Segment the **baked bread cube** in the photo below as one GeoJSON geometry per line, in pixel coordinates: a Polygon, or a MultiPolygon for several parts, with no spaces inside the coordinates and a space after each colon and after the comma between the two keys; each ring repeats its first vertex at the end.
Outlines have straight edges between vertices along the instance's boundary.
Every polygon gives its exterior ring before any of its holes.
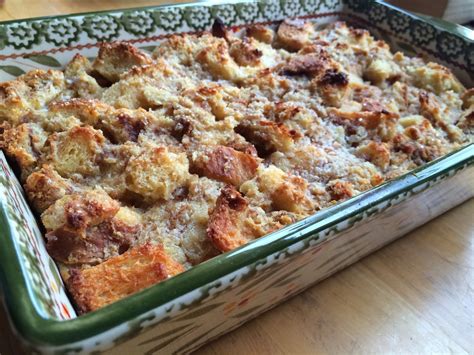
{"type": "Polygon", "coordinates": [[[258,166],[258,160],[254,155],[238,151],[230,147],[220,146],[207,148],[200,152],[196,152],[192,154],[191,170],[201,176],[206,176],[206,177],[239,187],[244,182],[254,177],[258,166]]]}
{"type": "Polygon", "coordinates": [[[460,82],[452,73],[449,69],[437,63],[429,62],[426,65],[414,68],[412,72],[414,84],[422,88],[430,91],[438,95],[446,91],[452,90],[455,92],[460,93],[465,90],[464,86],[460,82]]]}
{"type": "Polygon", "coordinates": [[[239,81],[243,78],[243,74],[240,69],[239,66],[229,54],[229,47],[225,39],[219,38],[209,37],[209,44],[206,46],[197,54],[196,59],[215,79],[223,79],[235,82],[239,81]]]}
{"type": "MultiPolygon", "coordinates": [[[[39,160],[41,150],[47,138],[47,134],[38,124],[32,123],[24,123],[12,128],[7,127],[10,125],[4,125],[4,131],[0,135],[0,148],[5,149],[6,153],[16,161],[22,172],[22,178],[25,179],[37,165],[39,160]]],[[[0,127],[0,133],[2,128],[0,127]]]]}
{"type": "Polygon", "coordinates": [[[222,189],[215,206],[210,216],[207,231],[207,235],[215,247],[222,252],[230,251],[264,235],[281,228],[286,224],[290,224],[302,217],[284,212],[271,213],[267,214],[260,208],[252,205],[232,186],[228,185],[222,189]]]}
{"type": "Polygon", "coordinates": [[[71,61],[65,68],[64,72],[67,88],[71,92],[71,96],[86,99],[93,99],[98,98],[103,94],[104,89],[94,77],[89,74],[92,72],[92,63],[85,57],[79,54],[76,54],[71,61]]]}
{"type": "Polygon", "coordinates": [[[36,69],[18,77],[17,79],[8,82],[0,83],[0,123],[6,120],[13,125],[19,124],[22,117],[26,114],[32,111],[40,110],[61,93],[65,86],[64,75],[61,71],[53,70],[47,70],[47,71],[36,69]]]}
{"type": "Polygon", "coordinates": [[[87,227],[96,225],[115,216],[120,208],[120,204],[115,200],[109,197],[103,190],[98,189],[66,195],[58,200],[45,211],[41,214],[41,220],[48,231],[56,230],[61,227],[66,227],[70,229],[81,231],[85,230],[87,227]]]}
{"type": "Polygon", "coordinates": [[[302,20],[292,19],[285,19],[279,26],[276,35],[276,40],[278,44],[284,48],[289,51],[297,51],[304,47],[309,41],[310,37],[314,31],[314,27],[308,22],[302,20]]]}
{"type": "Polygon", "coordinates": [[[87,125],[93,127],[100,121],[100,116],[109,107],[98,100],[81,98],[73,98],[66,101],[59,101],[51,102],[48,106],[48,122],[43,123],[50,126],[51,131],[58,131],[67,130],[79,125],[87,125]],[[52,124],[60,122],[60,124],[55,126],[52,124]],[[72,124],[68,124],[67,121],[72,121],[72,124]]]}
{"type": "Polygon", "coordinates": [[[207,235],[218,250],[225,252],[232,250],[249,242],[265,234],[265,230],[253,220],[258,217],[256,212],[251,210],[247,201],[234,187],[228,186],[222,189],[221,194],[217,200],[216,205],[210,217],[207,231],[207,235]]]}
{"type": "Polygon", "coordinates": [[[248,199],[266,211],[280,211],[282,210],[303,215],[308,213],[318,207],[310,196],[308,189],[308,184],[306,180],[297,176],[288,174],[271,164],[269,167],[264,168],[260,167],[255,178],[241,185],[240,191],[246,195],[248,199]]]}
{"type": "Polygon", "coordinates": [[[186,186],[190,176],[189,171],[189,163],[185,153],[179,152],[173,152],[165,147],[148,146],[138,155],[131,158],[126,168],[126,183],[129,190],[143,197],[144,199],[154,201],[171,199],[174,191],[180,187],[186,186]]]}
{"type": "Polygon", "coordinates": [[[46,162],[52,165],[59,174],[64,177],[68,177],[76,174],[80,174],[86,176],[95,175],[100,172],[100,161],[102,157],[106,141],[101,131],[95,129],[89,126],[76,126],[71,129],[62,133],[56,133],[50,136],[46,144],[48,152],[46,156],[46,162]]]}
{"type": "Polygon", "coordinates": [[[246,35],[249,37],[255,38],[257,40],[264,43],[270,44],[273,42],[275,34],[273,30],[263,25],[257,24],[256,24],[249,26],[246,30],[246,35]]]}
{"type": "Polygon", "coordinates": [[[379,167],[382,171],[386,170],[390,163],[391,156],[389,147],[387,143],[372,141],[370,141],[366,144],[362,145],[357,148],[356,154],[361,157],[368,161],[372,162],[375,166],[379,167]]]}
{"type": "Polygon", "coordinates": [[[245,120],[236,127],[235,131],[244,137],[248,141],[254,145],[260,157],[266,157],[270,154],[276,151],[285,152],[289,151],[294,145],[294,141],[301,136],[296,130],[290,130],[282,123],[276,123],[272,121],[262,120],[259,121],[245,120]]]}
{"type": "Polygon", "coordinates": [[[105,261],[112,257],[122,254],[135,244],[142,229],[142,224],[141,215],[132,209],[127,207],[121,207],[112,218],[107,218],[97,224],[91,223],[81,228],[74,228],[68,225],[63,225],[51,231],[46,234],[46,247],[50,255],[57,261],[65,265],[95,265],[105,261]]]}
{"type": "Polygon", "coordinates": [[[261,64],[260,58],[263,56],[263,51],[259,50],[251,38],[244,38],[243,40],[237,39],[233,40],[230,46],[229,51],[230,55],[239,66],[257,66],[261,64]]]}
{"type": "Polygon", "coordinates": [[[124,42],[115,42],[111,43],[103,43],[100,48],[97,58],[93,61],[92,68],[112,83],[116,82],[120,79],[120,75],[126,72],[135,66],[141,66],[153,63],[153,60],[146,54],[140,51],[132,45],[124,42]]]}
{"type": "Polygon", "coordinates": [[[27,177],[24,187],[29,199],[33,204],[37,212],[41,213],[66,194],[72,193],[75,189],[74,184],[69,180],[62,177],[54,170],[52,166],[47,164],[42,166],[39,170],[34,172],[27,177]]]}
{"type": "Polygon", "coordinates": [[[84,313],[96,310],[125,297],[140,291],[184,271],[183,266],[172,259],[165,253],[162,246],[149,243],[133,248],[96,266],[86,268],[70,270],[70,276],[67,282],[68,290],[72,295],[80,312],[84,313]]]}
{"type": "Polygon", "coordinates": [[[58,200],[41,214],[41,219],[47,231],[46,237],[48,253],[56,260],[66,265],[78,265],[89,264],[94,265],[125,252],[135,243],[142,229],[142,221],[140,213],[129,207],[121,207],[119,203],[111,198],[103,190],[92,190],[66,195],[58,200]]]}

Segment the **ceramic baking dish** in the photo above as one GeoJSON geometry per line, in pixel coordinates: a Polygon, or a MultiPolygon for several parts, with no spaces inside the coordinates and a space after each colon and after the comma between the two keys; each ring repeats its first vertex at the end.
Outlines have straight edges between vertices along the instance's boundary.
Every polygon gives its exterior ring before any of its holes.
{"type": "MultiPolygon", "coordinates": [[[[233,251],[219,256],[155,286],[97,311],[78,317],[67,296],[56,266],[45,250],[42,233],[25,199],[20,184],[0,151],[0,275],[3,297],[14,328],[28,350],[47,353],[71,353],[109,350],[119,345],[121,352],[131,351],[143,353],[187,353],[254,317],[411,230],[468,199],[474,196],[474,144],[466,147],[416,170],[233,251]]],[[[0,81],[9,80],[33,68],[59,68],[78,52],[88,57],[94,57],[100,41],[128,40],[144,50],[152,50],[159,40],[171,33],[200,31],[208,28],[218,16],[227,26],[242,26],[257,22],[272,23],[288,17],[302,17],[321,24],[341,19],[366,28],[392,46],[409,54],[421,54],[450,67],[466,86],[472,86],[474,79],[474,45],[472,32],[461,27],[412,15],[378,2],[355,0],[281,0],[260,2],[204,2],[178,6],[145,8],[15,21],[0,23],[0,81]]]]}

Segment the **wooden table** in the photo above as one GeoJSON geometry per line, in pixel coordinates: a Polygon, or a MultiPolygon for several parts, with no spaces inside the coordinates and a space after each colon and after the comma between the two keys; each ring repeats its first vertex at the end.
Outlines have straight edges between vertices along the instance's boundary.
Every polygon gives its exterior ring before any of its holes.
{"type": "MultiPolygon", "coordinates": [[[[345,270],[333,276],[287,302],[201,349],[198,354],[231,354],[344,353],[468,353],[474,350],[474,198],[345,270]]],[[[0,20],[8,20],[28,17],[159,4],[165,1],[127,0],[8,0],[0,12],[0,20]]],[[[0,355],[19,353],[17,342],[8,325],[4,311],[0,309],[0,355]]]]}

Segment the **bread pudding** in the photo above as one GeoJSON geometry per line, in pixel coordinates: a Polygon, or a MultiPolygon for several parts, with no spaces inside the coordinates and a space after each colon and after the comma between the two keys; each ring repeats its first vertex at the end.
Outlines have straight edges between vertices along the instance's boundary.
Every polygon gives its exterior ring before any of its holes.
{"type": "Polygon", "coordinates": [[[0,86],[0,146],[18,167],[27,196],[42,223],[48,252],[58,264],[67,287],[80,313],[90,312],[175,275],[217,255],[236,248],[398,176],[471,142],[474,129],[474,89],[466,89],[445,66],[392,52],[387,44],[364,31],[339,22],[318,31],[312,22],[285,20],[277,26],[253,25],[239,31],[229,30],[216,21],[211,32],[168,36],[150,55],[125,42],[103,43],[94,61],[77,54],[64,70],[34,70],[0,86]]]}

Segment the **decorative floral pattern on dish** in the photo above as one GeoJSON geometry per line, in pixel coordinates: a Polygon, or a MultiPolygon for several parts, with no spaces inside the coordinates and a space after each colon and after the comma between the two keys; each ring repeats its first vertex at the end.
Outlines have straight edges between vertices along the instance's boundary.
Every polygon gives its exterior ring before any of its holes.
{"type": "Polygon", "coordinates": [[[443,57],[448,58],[455,57],[463,53],[465,49],[464,48],[464,42],[457,37],[445,32],[440,32],[437,37],[437,47],[436,45],[438,51],[443,57]]]}
{"type": "Polygon", "coordinates": [[[413,21],[412,25],[410,28],[410,33],[412,40],[416,43],[420,45],[426,45],[430,43],[435,37],[435,29],[431,26],[424,22],[420,21],[413,21]]]}
{"type": "Polygon", "coordinates": [[[87,33],[90,38],[100,41],[111,41],[119,36],[120,24],[119,20],[115,16],[109,15],[94,15],[92,16],[88,16],[84,18],[82,26],[87,33]]]}
{"type": "Polygon", "coordinates": [[[184,17],[188,26],[195,30],[204,30],[208,28],[212,23],[212,15],[209,7],[204,6],[202,7],[189,7],[185,9],[184,17]]]}
{"type": "Polygon", "coordinates": [[[281,12],[280,4],[276,1],[271,1],[273,2],[264,2],[260,3],[260,10],[264,18],[268,21],[274,20],[278,19],[281,12]]]}
{"type": "Polygon", "coordinates": [[[163,29],[166,31],[175,31],[182,25],[184,20],[183,13],[182,9],[175,7],[172,7],[163,9],[159,10],[156,10],[151,13],[158,27],[163,29]]]}
{"type": "Polygon", "coordinates": [[[474,68],[474,43],[472,43],[468,45],[465,52],[464,57],[467,64],[469,68],[474,68]]]}
{"type": "Polygon", "coordinates": [[[388,18],[388,23],[392,30],[396,33],[401,33],[407,31],[410,25],[410,18],[407,16],[402,14],[396,13],[392,13],[388,18]]]}
{"type": "Polygon", "coordinates": [[[12,232],[16,239],[15,241],[22,257],[22,263],[30,278],[30,284],[34,299],[42,316],[46,318],[65,319],[69,319],[76,314],[66,296],[62,280],[54,263],[44,248],[44,244],[43,237],[37,226],[29,207],[24,198],[21,186],[11,170],[7,165],[3,153],[0,151],[0,194],[5,197],[1,202],[12,227],[12,232]]]}
{"type": "Polygon", "coordinates": [[[341,3],[340,0],[324,0],[324,3],[329,10],[336,10],[341,3]]]}
{"type": "Polygon", "coordinates": [[[152,32],[155,28],[155,24],[153,20],[152,15],[147,11],[134,11],[136,12],[124,13],[120,20],[126,30],[131,33],[138,36],[142,35],[146,35],[152,32]]]}
{"type": "Polygon", "coordinates": [[[370,21],[374,23],[379,24],[386,20],[387,18],[387,10],[386,6],[373,2],[370,6],[370,10],[368,13],[368,17],[370,21]]]}
{"type": "Polygon", "coordinates": [[[250,23],[254,21],[258,17],[260,13],[258,4],[256,3],[240,3],[242,4],[237,4],[235,5],[237,13],[243,22],[244,23],[250,23]]]}
{"type": "Polygon", "coordinates": [[[66,46],[78,40],[80,31],[77,21],[72,19],[65,18],[63,19],[54,19],[45,23],[41,30],[45,37],[46,41],[53,43],[58,46],[66,46]]]}
{"type": "Polygon", "coordinates": [[[7,43],[12,46],[16,49],[29,49],[35,44],[39,43],[40,39],[40,32],[33,23],[22,22],[22,23],[11,24],[6,27],[6,31],[7,43]]]}
{"type": "Polygon", "coordinates": [[[307,0],[303,1],[303,6],[306,12],[312,13],[316,12],[320,10],[322,5],[322,1],[320,0],[307,0]]]}
{"type": "Polygon", "coordinates": [[[362,0],[363,1],[357,0],[346,0],[342,1],[347,5],[349,9],[359,12],[364,12],[369,9],[370,4],[371,2],[370,1],[362,0]]]}
{"type": "Polygon", "coordinates": [[[281,5],[283,12],[286,16],[292,17],[299,16],[301,13],[302,7],[299,1],[297,0],[293,0],[295,1],[283,1],[282,0],[281,5]]]}
{"type": "Polygon", "coordinates": [[[235,24],[238,16],[235,6],[229,5],[217,5],[219,6],[214,6],[212,9],[212,14],[213,18],[218,18],[222,20],[224,24],[235,24]]]}

